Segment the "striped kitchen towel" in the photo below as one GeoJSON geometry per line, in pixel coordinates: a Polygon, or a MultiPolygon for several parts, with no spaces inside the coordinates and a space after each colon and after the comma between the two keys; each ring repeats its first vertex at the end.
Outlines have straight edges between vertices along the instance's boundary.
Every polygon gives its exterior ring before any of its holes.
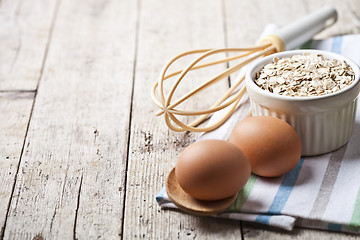
{"type": "MultiPolygon", "coordinates": [[[[264,178],[252,174],[246,185],[240,192],[234,204],[224,213],[214,216],[217,217],[228,218],[261,223],[290,230],[295,226],[311,228],[326,229],[331,231],[348,232],[360,234],[360,108],[358,107],[353,134],[348,144],[338,150],[331,153],[314,157],[302,158],[294,169],[282,177],[274,178],[264,178]]],[[[308,44],[309,48],[319,49],[336,52],[350,58],[360,65],[360,35],[344,35],[322,40],[314,40],[308,44]]],[[[228,139],[230,132],[239,120],[244,118],[251,108],[247,96],[241,106],[223,126],[209,133],[203,135],[198,139],[228,139]]],[[[156,199],[161,208],[177,208],[168,198],[164,189],[162,189],[156,199]]],[[[209,124],[222,116],[222,112],[217,112],[210,120],[209,124]]]]}

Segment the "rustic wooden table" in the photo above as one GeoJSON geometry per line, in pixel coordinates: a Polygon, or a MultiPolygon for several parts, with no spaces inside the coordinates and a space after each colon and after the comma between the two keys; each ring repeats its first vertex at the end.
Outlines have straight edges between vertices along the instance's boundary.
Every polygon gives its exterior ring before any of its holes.
{"type": "Polygon", "coordinates": [[[303,239],[351,239],[355,236],[312,230],[297,229],[290,233],[251,224],[234,221],[192,216],[176,211],[159,210],[154,197],[163,185],[167,174],[174,165],[178,154],[198,136],[192,133],[175,133],[166,129],[163,119],[154,117],[156,109],[150,98],[150,87],[157,78],[162,65],[173,55],[190,49],[220,47],[237,47],[253,45],[266,24],[270,22],[284,24],[320,7],[327,3],[333,4],[339,12],[338,22],[319,37],[360,32],[360,0],[333,1],[229,0],[178,0],[174,1],[144,0],[131,1],[107,0],[75,1],[71,0],[1,0],[0,5],[0,169],[0,213],[1,239],[133,239],[137,238],[154,239],[303,239]]]}

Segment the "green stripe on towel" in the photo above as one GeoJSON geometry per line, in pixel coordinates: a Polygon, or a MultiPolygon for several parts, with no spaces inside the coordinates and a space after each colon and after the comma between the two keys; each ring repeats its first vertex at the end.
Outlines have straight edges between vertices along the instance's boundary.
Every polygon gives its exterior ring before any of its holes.
{"type": "Polygon", "coordinates": [[[257,177],[256,175],[252,174],[251,175],[247,183],[244,188],[240,191],[236,200],[230,207],[227,211],[230,212],[240,212],[241,209],[244,204],[247,200],[255,184],[257,177]]]}
{"type": "Polygon", "coordinates": [[[354,206],[352,217],[350,223],[351,226],[354,226],[359,227],[360,225],[360,187],[357,194],[357,196],[354,206]]]}

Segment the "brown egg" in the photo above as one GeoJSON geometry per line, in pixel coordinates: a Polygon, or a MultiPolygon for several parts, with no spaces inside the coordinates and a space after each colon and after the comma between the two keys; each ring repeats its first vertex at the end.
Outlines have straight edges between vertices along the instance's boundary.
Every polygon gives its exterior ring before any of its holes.
{"type": "Polygon", "coordinates": [[[260,176],[269,177],[274,177],[283,175],[293,169],[297,164],[300,159],[301,153],[301,144],[300,139],[295,130],[286,122],[277,118],[268,116],[258,116],[246,118],[238,123],[232,131],[229,141],[233,143],[242,150],[250,161],[252,172],[260,176]]]}
{"type": "Polygon", "coordinates": [[[244,187],[250,176],[250,164],[243,152],[233,144],[227,141],[217,140],[204,140],[195,143],[187,147],[179,156],[175,169],[176,179],[183,190],[191,196],[200,200],[220,200],[234,195],[244,187]]]}

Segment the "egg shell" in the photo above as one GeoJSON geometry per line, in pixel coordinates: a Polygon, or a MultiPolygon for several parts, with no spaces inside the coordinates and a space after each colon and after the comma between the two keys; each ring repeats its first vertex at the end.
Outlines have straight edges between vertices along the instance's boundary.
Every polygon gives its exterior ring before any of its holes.
{"type": "Polygon", "coordinates": [[[227,141],[217,140],[204,140],[195,143],[187,147],[180,155],[176,164],[175,170],[176,178],[180,186],[186,193],[195,198],[201,200],[220,200],[234,195],[244,187],[248,180],[251,174],[249,161],[243,152],[233,144],[227,141]]]}
{"type": "Polygon", "coordinates": [[[229,140],[242,150],[250,161],[252,172],[260,176],[267,177],[275,177],[280,176],[292,170],[296,166],[300,159],[301,155],[301,142],[298,135],[291,125],[280,119],[269,116],[257,116],[246,118],[237,124],[231,133],[229,140]]]}

